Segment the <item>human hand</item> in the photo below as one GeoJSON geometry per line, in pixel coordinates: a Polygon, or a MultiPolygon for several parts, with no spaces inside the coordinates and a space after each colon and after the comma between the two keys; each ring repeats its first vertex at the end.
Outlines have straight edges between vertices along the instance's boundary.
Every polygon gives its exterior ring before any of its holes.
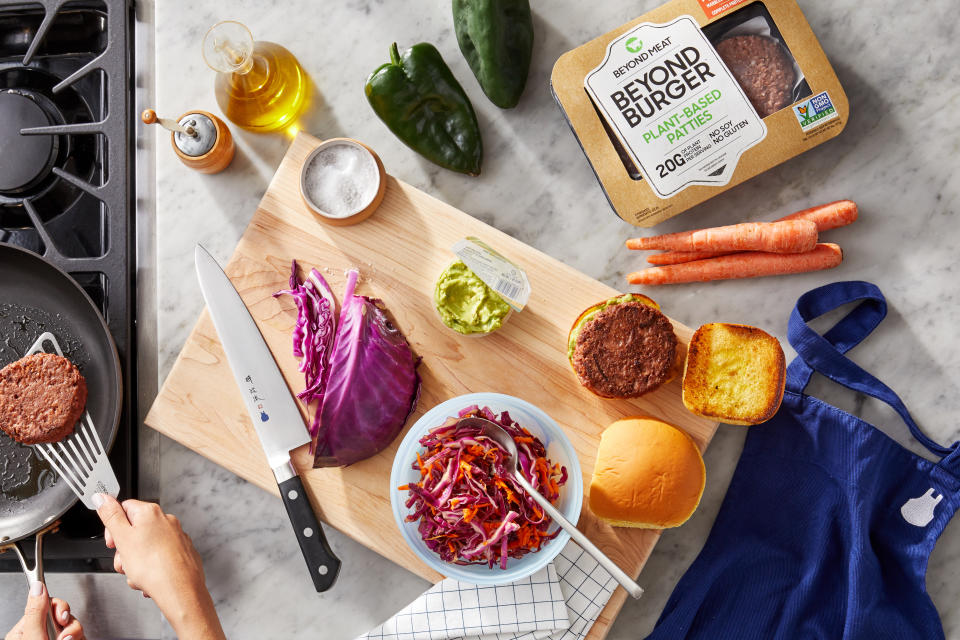
{"type": "Polygon", "coordinates": [[[117,572],[126,575],[129,586],[154,599],[160,607],[175,602],[179,593],[194,596],[200,591],[206,591],[201,560],[188,535],[184,532],[175,516],[163,513],[159,505],[135,500],[125,500],[122,505],[109,495],[101,494],[104,500],[97,511],[105,525],[105,541],[108,548],[116,549],[114,567],[117,572]]]}
{"type": "Polygon", "coordinates": [[[105,542],[108,547],[116,549],[114,567],[117,572],[126,575],[128,585],[154,600],[180,637],[203,638],[224,638],[210,595],[206,588],[201,559],[193,544],[175,516],[164,513],[157,504],[131,500],[120,503],[107,494],[98,494],[95,499],[99,499],[98,514],[105,525],[105,542]]]}
{"type": "Polygon", "coordinates": [[[57,640],[86,640],[81,623],[71,615],[69,604],[62,600],[55,598],[49,598],[44,584],[40,582],[32,582],[30,591],[25,609],[24,615],[5,637],[5,640],[48,640],[46,629],[48,610],[52,607],[53,616],[61,630],[57,636],[57,640]]]}

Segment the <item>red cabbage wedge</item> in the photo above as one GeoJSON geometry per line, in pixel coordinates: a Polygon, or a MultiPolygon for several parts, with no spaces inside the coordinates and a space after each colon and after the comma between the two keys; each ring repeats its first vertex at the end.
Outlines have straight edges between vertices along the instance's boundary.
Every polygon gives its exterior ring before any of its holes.
{"type": "Polygon", "coordinates": [[[293,332],[293,352],[301,361],[300,370],[305,373],[306,388],[297,395],[307,403],[319,401],[311,426],[315,467],[345,466],[370,457],[387,447],[396,437],[415,408],[419,396],[420,382],[416,369],[419,362],[402,333],[389,319],[380,300],[354,294],[359,273],[355,270],[349,271],[338,324],[333,318],[334,300],[329,287],[315,268],[302,285],[297,281],[295,261],[289,289],[275,293],[293,295],[298,309],[297,322],[293,332]]]}
{"type": "Polygon", "coordinates": [[[348,274],[346,290],[342,302],[339,324],[329,362],[330,376],[320,410],[320,428],[316,441],[314,467],[343,466],[371,457],[389,445],[399,433],[415,407],[419,396],[420,382],[416,370],[419,360],[414,354],[402,333],[388,318],[379,300],[354,294],[358,272],[352,269],[348,274]]]}

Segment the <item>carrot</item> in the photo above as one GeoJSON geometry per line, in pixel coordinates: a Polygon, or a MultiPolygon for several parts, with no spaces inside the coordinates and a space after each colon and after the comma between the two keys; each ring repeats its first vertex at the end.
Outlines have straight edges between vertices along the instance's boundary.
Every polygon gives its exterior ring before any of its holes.
{"type": "Polygon", "coordinates": [[[858,216],[858,207],[852,200],[840,200],[802,210],[779,219],[778,221],[796,220],[800,219],[813,221],[817,226],[818,231],[821,232],[848,225],[855,221],[858,216]]]}
{"type": "Polygon", "coordinates": [[[817,228],[815,223],[807,220],[793,220],[773,223],[755,222],[634,239],[627,241],[627,248],[643,250],[653,249],[679,251],[759,251],[779,253],[799,253],[810,251],[817,244],[817,228]]]}
{"type": "MultiPolygon", "coordinates": [[[[858,218],[858,208],[855,202],[848,200],[840,200],[798,211],[774,221],[776,222],[800,219],[813,221],[816,225],[819,233],[851,224],[858,218]]],[[[727,255],[732,252],[669,251],[664,253],[651,255],[646,258],[649,263],[659,266],[677,264],[727,255]]]]}
{"type": "Polygon", "coordinates": [[[830,243],[820,243],[811,251],[799,254],[779,254],[763,252],[748,252],[680,264],[649,268],[629,274],[627,278],[629,283],[643,285],[656,285],[744,278],[805,272],[826,269],[838,266],[842,260],[842,251],[838,245],[830,243]]]}
{"type": "Polygon", "coordinates": [[[731,254],[737,252],[689,251],[669,251],[660,253],[648,255],[646,259],[648,263],[659,266],[678,264],[717,257],[731,254]]]}

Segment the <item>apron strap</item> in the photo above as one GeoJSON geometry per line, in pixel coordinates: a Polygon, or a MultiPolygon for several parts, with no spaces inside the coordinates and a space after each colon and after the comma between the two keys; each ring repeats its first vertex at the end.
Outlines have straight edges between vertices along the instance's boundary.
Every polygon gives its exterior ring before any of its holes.
{"type": "Polygon", "coordinates": [[[936,455],[946,456],[958,448],[956,443],[951,447],[943,447],[926,436],[918,427],[900,398],[887,386],[843,355],[867,337],[885,317],[887,308],[884,296],[874,284],[860,281],[849,281],[828,284],[803,294],[799,299],[789,319],[788,340],[798,354],[787,370],[786,388],[802,394],[814,370],[842,385],[885,402],[899,414],[917,440],[936,455]],[[807,322],[841,306],[855,301],[862,301],[822,336],[808,326],[807,322]]]}
{"type": "Polygon", "coordinates": [[[816,318],[845,304],[859,300],[864,301],[821,337],[843,355],[869,335],[886,316],[886,304],[884,296],[876,286],[868,282],[851,281],[829,284],[807,292],[799,298],[789,320],[788,339],[800,356],[790,363],[787,373],[786,388],[801,394],[808,384],[814,370],[807,363],[801,353],[802,348],[798,344],[811,342],[805,337],[821,338],[806,325],[806,321],[816,318]]]}

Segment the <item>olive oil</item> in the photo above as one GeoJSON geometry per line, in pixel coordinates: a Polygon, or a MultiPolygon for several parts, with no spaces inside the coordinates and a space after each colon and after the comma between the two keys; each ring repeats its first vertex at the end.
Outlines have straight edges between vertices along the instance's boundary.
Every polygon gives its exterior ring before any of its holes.
{"type": "Polygon", "coordinates": [[[293,123],[306,105],[309,91],[309,80],[293,54],[278,44],[262,41],[254,42],[249,30],[239,22],[225,21],[213,26],[204,38],[203,51],[207,65],[218,72],[215,83],[216,100],[225,116],[240,127],[253,131],[262,132],[280,129],[293,123]]]}

